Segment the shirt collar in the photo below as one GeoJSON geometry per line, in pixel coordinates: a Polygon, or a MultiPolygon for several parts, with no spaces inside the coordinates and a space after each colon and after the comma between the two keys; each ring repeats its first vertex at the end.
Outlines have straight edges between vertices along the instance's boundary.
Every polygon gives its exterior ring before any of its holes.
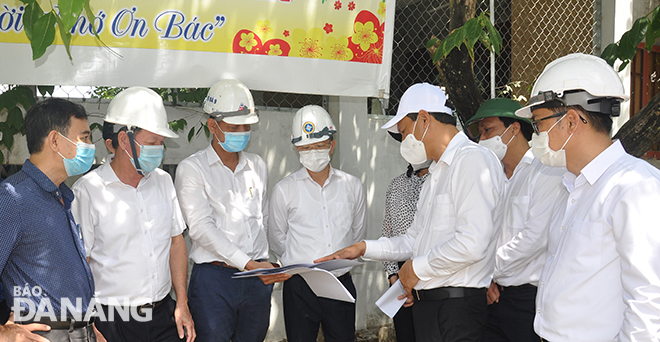
{"type": "Polygon", "coordinates": [[[468,137],[464,133],[459,131],[450,141],[442,155],[439,160],[439,161],[436,165],[432,165],[430,169],[436,167],[439,162],[443,162],[448,165],[451,165],[454,157],[458,149],[469,141],[468,137]]]}
{"type": "Polygon", "coordinates": [[[59,188],[37,167],[28,159],[27,159],[22,168],[21,171],[25,172],[40,188],[54,196],[58,200],[62,197],[68,202],[72,201],[74,197],[73,193],[67,185],[63,181],[60,185],[59,188]]]}
{"type": "MultiPolygon", "coordinates": [[[[311,177],[309,173],[305,167],[303,167],[295,173],[293,177],[297,180],[308,178],[311,179],[311,177]]],[[[328,178],[329,179],[325,182],[329,182],[330,180],[336,173],[331,165],[329,165],[330,167],[328,178]]]]}
{"type": "Polygon", "coordinates": [[[606,170],[618,159],[626,153],[619,140],[616,140],[607,148],[597,156],[582,169],[580,173],[592,186],[606,170]]]}
{"type": "MultiPolygon", "coordinates": [[[[106,162],[100,166],[99,165],[100,171],[100,175],[105,185],[113,183],[119,183],[124,184],[117,176],[114,170],[111,165],[114,158],[114,154],[110,154],[106,159],[106,162]]],[[[152,172],[148,172],[145,176],[144,175],[138,184],[138,188],[145,181],[149,178],[152,172]]]]}
{"type": "MultiPolygon", "coordinates": [[[[207,157],[208,165],[210,166],[218,162],[224,166],[224,164],[214,149],[212,143],[205,149],[205,152],[207,157]]],[[[234,174],[244,169],[248,170],[253,169],[252,161],[249,160],[245,157],[243,151],[239,152],[239,161],[235,169],[234,174]]]]}
{"type": "Polygon", "coordinates": [[[515,168],[511,178],[504,180],[507,181],[513,179],[516,174],[524,167],[531,165],[535,157],[534,156],[531,148],[526,151],[526,152],[521,159],[518,164],[515,168]]]}

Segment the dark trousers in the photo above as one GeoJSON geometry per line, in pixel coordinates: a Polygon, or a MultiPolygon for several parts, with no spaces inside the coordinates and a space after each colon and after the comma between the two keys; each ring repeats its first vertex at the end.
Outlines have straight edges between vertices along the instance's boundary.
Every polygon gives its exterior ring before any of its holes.
{"type": "Polygon", "coordinates": [[[266,285],[257,277],[232,279],[233,274],[239,270],[206,263],[204,264],[195,264],[192,270],[189,288],[189,306],[195,325],[197,335],[196,342],[218,342],[222,341],[245,342],[260,342],[264,340],[269,326],[271,299],[273,285],[266,285]]]}
{"type": "Polygon", "coordinates": [[[483,294],[460,298],[451,298],[440,300],[426,300],[416,301],[412,307],[415,332],[417,342],[450,342],[459,341],[463,342],[467,341],[480,342],[482,335],[487,313],[486,292],[484,288],[483,294]]]}
{"type": "Polygon", "coordinates": [[[131,314],[125,322],[115,307],[111,306],[102,305],[103,312],[105,316],[106,322],[98,319],[94,322],[97,328],[109,342],[173,342],[180,341],[174,319],[174,311],[177,303],[168,295],[156,307],[152,309],[152,320],[145,322],[137,321],[131,314]],[[113,311],[113,321],[107,321],[110,311],[113,311]]]}
{"type": "MultiPolygon", "coordinates": [[[[352,303],[319,297],[317,297],[313,292],[302,277],[296,274],[283,284],[283,303],[286,333],[288,342],[305,342],[316,341],[320,325],[321,323],[324,336],[326,342],[353,342],[355,338],[355,318],[356,314],[355,303],[352,303]]],[[[349,292],[356,298],[356,290],[349,273],[338,278],[349,292]]]]}
{"type": "Polygon", "coordinates": [[[11,312],[5,300],[4,300],[0,302],[0,325],[4,325],[7,321],[11,312]]]}
{"type": "Polygon", "coordinates": [[[401,307],[397,314],[393,318],[397,342],[415,342],[415,332],[413,318],[413,307],[401,307]]]}
{"type": "Polygon", "coordinates": [[[537,287],[530,284],[525,285],[506,287],[498,286],[500,292],[499,303],[494,303],[488,306],[488,316],[484,333],[483,342],[521,342],[532,341],[536,342],[540,340],[539,336],[535,334],[533,325],[535,316],[535,300],[537,291],[537,287]]]}
{"type": "MultiPolygon", "coordinates": [[[[87,326],[75,329],[71,331],[67,329],[53,329],[47,332],[35,331],[34,333],[38,335],[42,336],[52,342],[96,342],[96,337],[93,326],[91,324],[87,326]]],[[[109,342],[115,342],[115,340],[108,339],[109,342]]]]}

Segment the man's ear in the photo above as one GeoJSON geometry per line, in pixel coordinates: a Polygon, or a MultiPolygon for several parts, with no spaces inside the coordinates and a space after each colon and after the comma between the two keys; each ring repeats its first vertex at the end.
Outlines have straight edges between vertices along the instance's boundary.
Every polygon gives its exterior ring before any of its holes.
{"type": "Polygon", "coordinates": [[[568,134],[570,134],[574,133],[577,128],[577,124],[580,119],[580,114],[576,109],[572,108],[567,111],[565,119],[568,126],[568,134]]]}
{"type": "Polygon", "coordinates": [[[119,149],[124,149],[122,150],[130,151],[130,142],[126,131],[120,131],[117,136],[118,144],[119,149]]]}
{"type": "Polygon", "coordinates": [[[332,155],[334,151],[336,142],[334,139],[331,142],[331,150],[329,154],[332,155]]]}
{"type": "Polygon", "coordinates": [[[519,122],[515,121],[510,125],[512,126],[511,129],[514,135],[520,132],[521,130],[521,126],[519,122]]]}
{"type": "Polygon", "coordinates": [[[422,120],[418,122],[418,127],[420,123],[423,124],[422,127],[426,127],[429,123],[431,118],[431,115],[426,111],[422,109],[418,113],[418,120],[422,120]]]}
{"type": "Polygon", "coordinates": [[[53,130],[49,132],[49,133],[46,137],[44,143],[44,148],[50,148],[52,151],[57,152],[59,151],[59,147],[57,138],[59,134],[56,130],[53,130]]]}
{"type": "Polygon", "coordinates": [[[216,132],[217,127],[215,119],[210,117],[210,118],[207,119],[207,126],[212,134],[215,134],[216,132]]]}

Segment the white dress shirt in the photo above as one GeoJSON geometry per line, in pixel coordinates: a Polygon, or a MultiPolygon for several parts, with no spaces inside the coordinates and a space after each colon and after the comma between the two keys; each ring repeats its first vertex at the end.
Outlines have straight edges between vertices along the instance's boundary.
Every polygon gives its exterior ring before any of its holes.
{"type": "MultiPolygon", "coordinates": [[[[365,197],[361,181],[356,177],[340,170],[330,167],[329,176],[322,187],[312,179],[305,167],[285,178],[275,185],[270,202],[268,233],[270,247],[284,265],[300,263],[310,263],[314,260],[360,241],[365,238],[365,197]]],[[[351,269],[343,269],[334,274],[338,276],[351,269]]]]}
{"type": "Polygon", "coordinates": [[[500,224],[500,215],[497,207],[503,191],[503,175],[501,163],[491,151],[470,141],[464,133],[459,132],[450,142],[438,162],[433,162],[429,169],[431,175],[424,184],[420,196],[415,220],[405,235],[371,241],[367,241],[365,258],[380,260],[396,260],[401,261],[413,258],[413,271],[421,279],[414,288],[418,290],[449,286],[462,287],[488,287],[491,281],[495,260],[494,255],[500,224]]]}
{"type": "Polygon", "coordinates": [[[208,147],[195,153],[181,162],[177,168],[175,182],[177,192],[185,220],[188,225],[192,245],[189,256],[195,263],[223,262],[242,270],[250,260],[268,259],[268,245],[264,224],[267,219],[267,167],[263,159],[255,154],[239,151],[239,162],[234,171],[225,166],[211,145],[208,147]]]}
{"type": "Polygon", "coordinates": [[[497,284],[504,286],[517,286],[525,284],[537,285],[545,262],[547,247],[548,228],[552,214],[552,208],[559,199],[565,200],[567,193],[561,182],[566,169],[548,167],[535,158],[530,148],[516,167],[510,179],[505,179],[505,189],[501,207],[503,212],[502,217],[502,226],[497,246],[494,280],[497,284]]]}
{"type": "Polygon", "coordinates": [[[90,260],[90,266],[94,275],[97,301],[105,305],[140,305],[160,300],[170,293],[172,283],[170,271],[170,250],[172,237],[182,234],[185,226],[172,180],[169,174],[158,168],[144,176],[135,188],[120,181],[108,161],[76,181],[72,189],[76,197],[72,204],[72,212],[82,231],[86,253],[90,260]]]}
{"type": "Polygon", "coordinates": [[[537,334],[551,341],[658,341],[660,337],[660,232],[657,213],[660,202],[660,171],[646,162],[628,155],[617,140],[583,168],[577,177],[571,173],[565,173],[563,182],[569,193],[566,201],[557,206],[553,216],[548,246],[548,257],[542,274],[537,297],[537,312],[534,324],[537,334]]]}

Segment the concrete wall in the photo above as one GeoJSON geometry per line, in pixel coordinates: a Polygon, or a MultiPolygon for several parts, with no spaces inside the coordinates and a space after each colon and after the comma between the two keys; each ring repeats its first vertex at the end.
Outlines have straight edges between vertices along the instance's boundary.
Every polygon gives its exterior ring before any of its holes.
{"type": "MultiPolygon", "coordinates": [[[[370,119],[367,114],[366,98],[330,97],[329,110],[338,129],[337,146],[331,162],[333,166],[357,176],[362,180],[367,198],[367,238],[376,240],[380,235],[384,206],[384,197],[386,189],[391,179],[405,171],[406,163],[399,155],[399,144],[380,128],[386,119],[370,119]]],[[[300,168],[297,153],[290,142],[291,123],[295,110],[288,111],[266,111],[260,113],[260,122],[252,127],[252,135],[247,151],[259,154],[266,160],[269,172],[269,190],[281,179],[300,168]]],[[[357,329],[378,326],[391,321],[377,309],[374,303],[387,288],[386,278],[379,262],[367,262],[353,271],[354,279],[358,293],[357,298],[357,329]]],[[[203,133],[187,143],[187,128],[178,139],[167,139],[164,164],[176,164],[186,157],[210,143],[203,133]]],[[[285,338],[285,334],[282,310],[281,283],[275,286],[272,299],[271,324],[266,341],[278,341],[285,338]]],[[[185,118],[189,125],[194,125],[201,120],[205,120],[199,108],[167,107],[168,115],[170,120],[185,118]]],[[[95,122],[102,123],[102,118],[106,111],[108,102],[87,101],[83,104],[90,115],[90,124],[95,122]]],[[[25,138],[17,135],[15,147],[9,157],[9,164],[22,164],[28,156],[25,138]]],[[[101,162],[108,154],[101,138],[101,132],[94,130],[93,135],[96,146],[97,161],[101,162]]],[[[70,185],[75,181],[73,177],[66,181],[70,185]]]]}

